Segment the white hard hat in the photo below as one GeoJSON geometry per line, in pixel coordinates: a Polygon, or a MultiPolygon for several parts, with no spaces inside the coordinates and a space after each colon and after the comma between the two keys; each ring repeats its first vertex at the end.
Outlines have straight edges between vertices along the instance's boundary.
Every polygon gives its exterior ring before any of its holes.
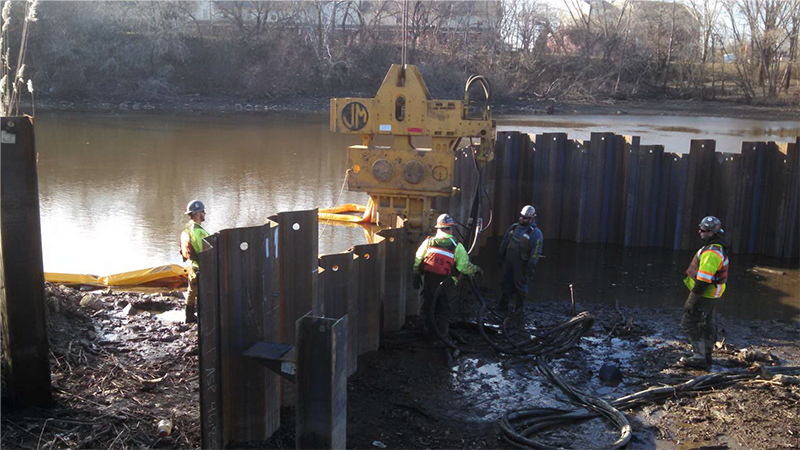
{"type": "Polygon", "coordinates": [[[701,220],[699,224],[699,228],[704,231],[710,231],[716,233],[721,232],[721,221],[714,216],[706,216],[701,220]]]}
{"type": "Polygon", "coordinates": [[[436,223],[435,228],[449,228],[453,226],[454,226],[454,219],[448,214],[441,214],[437,219],[436,223]]]}
{"type": "Polygon", "coordinates": [[[204,211],[204,205],[202,201],[198,200],[191,200],[187,205],[186,210],[184,214],[186,214],[190,215],[201,211],[204,211]]]}
{"type": "Polygon", "coordinates": [[[534,207],[530,205],[525,205],[520,212],[520,215],[523,217],[530,218],[534,218],[536,215],[535,209],[534,207]]]}

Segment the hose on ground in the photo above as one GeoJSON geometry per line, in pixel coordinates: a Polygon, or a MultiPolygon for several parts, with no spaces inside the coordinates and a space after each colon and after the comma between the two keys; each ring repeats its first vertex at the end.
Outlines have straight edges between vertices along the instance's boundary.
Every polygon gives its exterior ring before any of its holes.
{"type": "MultiPolygon", "coordinates": [[[[518,355],[527,355],[536,361],[538,369],[575,402],[587,410],[606,419],[619,429],[621,435],[613,444],[613,448],[619,448],[627,445],[632,436],[632,429],[626,417],[616,408],[600,398],[571,386],[554,372],[549,365],[553,355],[561,353],[575,346],[580,339],[593,326],[594,318],[590,314],[583,312],[564,323],[540,333],[536,336],[530,336],[524,329],[524,324],[510,322],[515,319],[508,317],[503,321],[503,334],[508,344],[502,345],[489,338],[484,328],[484,314],[489,308],[471,277],[468,282],[473,293],[481,305],[477,314],[477,320],[481,334],[491,347],[502,353],[518,355]]],[[[529,437],[539,429],[537,422],[518,432],[515,424],[506,413],[500,424],[504,440],[512,446],[520,448],[548,448],[550,447],[529,437]]]]}

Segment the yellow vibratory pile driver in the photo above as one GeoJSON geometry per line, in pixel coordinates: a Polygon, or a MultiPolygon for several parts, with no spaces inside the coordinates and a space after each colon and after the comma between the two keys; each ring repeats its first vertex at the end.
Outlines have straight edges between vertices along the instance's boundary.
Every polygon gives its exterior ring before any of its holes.
{"type": "Polygon", "coordinates": [[[380,226],[394,227],[398,217],[406,220],[406,226],[412,239],[431,229],[437,213],[432,210],[431,200],[435,197],[450,196],[454,193],[453,178],[455,152],[464,138],[468,140],[477,164],[492,160],[497,126],[491,116],[488,82],[482,76],[473,76],[467,81],[464,100],[433,100],[416,66],[393,64],[389,70],[374,98],[331,98],[330,131],[362,135],[362,145],[349,146],[349,169],[347,177],[348,190],[368,193],[374,205],[372,220],[380,226]],[[486,95],[485,102],[471,118],[470,87],[478,82],[486,95]],[[374,141],[377,136],[391,136],[391,146],[378,146],[374,141]],[[412,138],[416,141],[430,141],[430,148],[415,148],[412,138]]]}

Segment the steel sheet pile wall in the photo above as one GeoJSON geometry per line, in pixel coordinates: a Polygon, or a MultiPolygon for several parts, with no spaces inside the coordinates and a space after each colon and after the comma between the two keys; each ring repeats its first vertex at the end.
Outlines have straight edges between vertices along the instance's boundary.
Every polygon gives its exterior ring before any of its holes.
{"type": "Polygon", "coordinates": [[[207,238],[213,249],[201,253],[200,262],[202,269],[199,288],[201,397],[203,448],[223,448],[237,442],[266,440],[279,426],[279,406],[296,404],[294,386],[287,383],[281,384],[277,376],[243,353],[257,342],[295,344],[297,320],[309,314],[328,317],[348,331],[346,343],[336,344],[337,372],[345,371],[348,376],[357,370],[357,355],[378,349],[382,330],[402,328],[405,320],[411,263],[405,229],[399,228],[378,232],[375,243],[355,246],[350,252],[318,256],[318,231],[317,210],[279,213],[265,226],[225,230],[207,238]]]}
{"type": "MultiPolygon", "coordinates": [[[[296,321],[310,312],[316,315],[323,315],[323,307],[317,295],[317,277],[319,265],[318,256],[318,210],[283,212],[278,214],[277,219],[279,234],[280,289],[282,343],[295,344],[296,334],[296,321]]],[[[294,405],[294,386],[288,380],[282,380],[283,388],[283,396],[282,405],[287,406],[294,405]]]]}
{"type": "Polygon", "coordinates": [[[347,340],[346,344],[347,352],[347,376],[355,373],[357,369],[358,345],[358,316],[359,308],[357,284],[358,280],[358,266],[354,261],[356,257],[352,252],[327,255],[320,257],[320,271],[318,287],[322,297],[324,316],[332,318],[339,319],[347,315],[347,340]]]}
{"type": "Polygon", "coordinates": [[[383,308],[382,302],[385,295],[385,240],[377,243],[354,246],[353,252],[357,257],[355,261],[357,268],[357,287],[359,308],[358,317],[358,353],[361,354],[379,349],[383,308]]]}
{"type": "MultiPolygon", "coordinates": [[[[492,196],[494,223],[489,232],[495,236],[502,235],[509,224],[516,220],[519,209],[528,202],[537,208],[538,222],[546,237],[581,242],[615,243],[630,246],[656,246],[677,249],[690,249],[696,246],[696,226],[704,215],[718,215],[729,234],[735,253],[754,253],[787,258],[800,256],[798,209],[798,144],[744,143],[741,154],[717,153],[714,140],[692,140],[689,155],[666,153],[661,145],[641,145],[639,137],[628,137],[607,133],[593,133],[588,141],[570,140],[564,133],[544,133],[533,137],[517,132],[502,132],[498,134],[494,161],[487,165],[485,179],[492,196]]],[[[436,206],[454,213],[463,221],[468,213],[472,197],[464,192],[473,192],[477,180],[473,164],[460,163],[457,156],[455,180],[462,193],[448,202],[439,200],[436,206]]]]}
{"type": "Polygon", "coordinates": [[[281,319],[278,289],[277,229],[271,223],[263,226],[225,230],[207,239],[214,248],[199,255],[202,272],[199,285],[201,399],[203,448],[222,448],[234,441],[258,441],[267,439],[280,426],[280,402],[278,376],[264,368],[255,361],[242,355],[255,342],[281,342],[281,319]]]}
{"type": "Polygon", "coordinates": [[[401,329],[405,323],[408,279],[408,274],[413,263],[407,255],[408,240],[406,234],[406,230],[402,228],[384,229],[377,234],[384,239],[384,271],[383,275],[384,283],[382,300],[383,306],[383,324],[382,331],[396,331],[401,329]]]}

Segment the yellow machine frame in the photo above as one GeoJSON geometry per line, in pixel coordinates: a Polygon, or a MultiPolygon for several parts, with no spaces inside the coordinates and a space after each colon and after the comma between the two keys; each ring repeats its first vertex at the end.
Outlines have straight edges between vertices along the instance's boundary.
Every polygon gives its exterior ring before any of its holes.
{"type": "Polygon", "coordinates": [[[349,169],[347,184],[349,190],[368,193],[376,206],[374,221],[380,226],[393,226],[397,217],[405,218],[407,226],[413,234],[429,229],[434,219],[431,203],[432,198],[453,195],[454,152],[463,138],[477,138],[480,142],[472,147],[478,161],[489,161],[493,156],[496,126],[487,103],[480,113],[480,118],[469,118],[470,108],[467,91],[464,100],[433,100],[416,66],[394,64],[389,70],[374,98],[331,98],[330,129],[335,132],[361,135],[363,144],[348,147],[349,169]],[[392,140],[390,146],[377,146],[373,141],[378,136],[390,136],[392,140]],[[411,138],[430,140],[430,148],[415,148],[411,138]]]}

